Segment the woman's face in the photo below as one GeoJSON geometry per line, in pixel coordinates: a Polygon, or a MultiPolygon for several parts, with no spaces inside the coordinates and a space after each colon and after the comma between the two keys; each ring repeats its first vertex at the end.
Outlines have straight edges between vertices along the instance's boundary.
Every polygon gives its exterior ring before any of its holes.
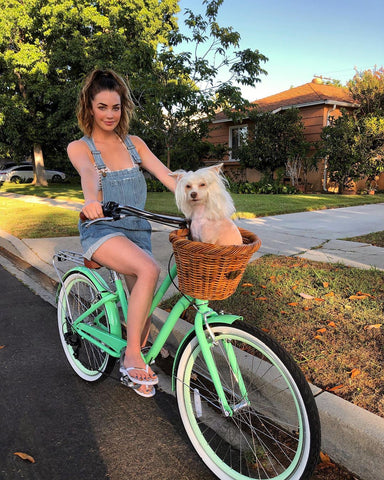
{"type": "Polygon", "coordinates": [[[95,95],[94,99],[92,101],[92,111],[94,122],[93,129],[99,128],[105,131],[113,131],[118,126],[121,116],[121,102],[120,95],[116,91],[104,90],[95,95]]]}

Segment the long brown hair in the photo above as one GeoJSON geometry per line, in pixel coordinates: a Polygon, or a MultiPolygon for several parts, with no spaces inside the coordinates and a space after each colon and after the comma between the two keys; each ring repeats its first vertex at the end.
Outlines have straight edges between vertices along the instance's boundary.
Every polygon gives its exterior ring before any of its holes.
{"type": "Polygon", "coordinates": [[[130,121],[133,115],[134,105],[128,85],[118,74],[111,70],[104,70],[96,69],[85,78],[83,86],[79,96],[77,111],[77,117],[80,128],[86,136],[91,136],[93,127],[92,101],[98,93],[105,90],[118,92],[121,103],[121,117],[119,123],[115,129],[116,133],[123,139],[128,133],[130,121]]]}

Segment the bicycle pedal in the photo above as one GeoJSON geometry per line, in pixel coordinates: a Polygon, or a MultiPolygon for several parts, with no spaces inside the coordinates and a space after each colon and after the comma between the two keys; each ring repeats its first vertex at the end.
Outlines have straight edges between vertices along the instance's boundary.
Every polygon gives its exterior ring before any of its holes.
{"type": "Polygon", "coordinates": [[[137,388],[135,383],[130,380],[128,376],[121,376],[120,381],[123,385],[128,387],[131,388],[137,388]]]}

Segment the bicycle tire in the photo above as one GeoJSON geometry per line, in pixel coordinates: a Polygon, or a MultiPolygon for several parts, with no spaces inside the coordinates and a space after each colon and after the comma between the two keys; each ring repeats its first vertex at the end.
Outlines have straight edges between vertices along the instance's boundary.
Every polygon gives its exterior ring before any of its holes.
{"type": "MultiPolygon", "coordinates": [[[[75,272],[68,275],[65,279],[59,293],[57,313],[58,313],[58,326],[60,339],[67,358],[71,366],[78,376],[89,382],[93,382],[104,379],[105,375],[111,372],[114,366],[116,359],[95,345],[72,330],[71,325],[76,318],[90,307],[94,302],[100,298],[98,289],[94,283],[85,275],[79,272],[75,272]]],[[[98,324],[110,332],[110,322],[108,314],[104,306],[91,314],[85,321],[98,324]]]]}
{"type": "Polygon", "coordinates": [[[177,370],[176,389],[179,410],[186,431],[195,449],[205,463],[218,478],[225,480],[234,479],[238,480],[255,479],[297,480],[310,478],[318,462],[320,449],[320,421],[315,401],[308,383],[290,355],[273,339],[260,330],[238,321],[231,325],[219,325],[211,326],[218,343],[212,345],[211,349],[228,402],[231,406],[238,405],[232,416],[225,416],[207,368],[196,335],[188,342],[180,356],[177,370]],[[233,348],[241,372],[236,377],[242,379],[246,385],[248,398],[241,394],[239,386],[224,349],[229,341],[233,348]]]}

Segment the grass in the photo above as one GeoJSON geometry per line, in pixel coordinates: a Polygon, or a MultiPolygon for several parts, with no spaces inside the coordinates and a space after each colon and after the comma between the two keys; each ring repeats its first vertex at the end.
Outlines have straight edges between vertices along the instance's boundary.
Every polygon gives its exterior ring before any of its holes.
{"type": "Polygon", "coordinates": [[[76,202],[83,201],[83,195],[80,185],[65,183],[53,183],[46,187],[41,187],[28,184],[17,184],[5,182],[0,188],[0,192],[6,192],[24,195],[32,195],[45,198],[50,198],[76,202]]]}
{"type": "MultiPolygon", "coordinates": [[[[20,238],[32,238],[77,235],[77,213],[57,208],[22,202],[4,197],[0,197],[0,228],[20,238]]],[[[384,195],[367,196],[335,195],[246,195],[234,194],[233,196],[239,216],[250,217],[280,214],[357,205],[372,203],[384,202],[384,195]]],[[[78,202],[84,201],[80,185],[68,184],[52,184],[47,188],[34,186],[30,184],[20,184],[4,183],[0,188],[0,193],[5,192],[78,202]]],[[[173,194],[168,192],[149,193],[146,206],[149,211],[174,215],[178,213],[173,194]]]]}
{"type": "MultiPolygon", "coordinates": [[[[317,210],[321,209],[345,207],[359,205],[377,203],[384,203],[384,194],[370,195],[337,195],[329,194],[325,195],[319,194],[281,195],[250,195],[232,194],[237,211],[246,216],[264,216],[317,210]]],[[[48,188],[40,187],[35,187],[29,184],[20,184],[4,183],[0,188],[0,192],[7,192],[20,194],[42,196],[40,197],[77,201],[82,201],[83,197],[80,185],[66,184],[51,184],[48,188]]],[[[149,193],[146,208],[156,213],[173,214],[178,213],[173,194],[169,192],[161,192],[156,193],[149,193]]]]}
{"type": "MultiPolygon", "coordinates": [[[[248,266],[238,289],[229,299],[210,303],[214,309],[243,315],[246,322],[257,326],[275,337],[294,357],[310,382],[384,418],[384,338],[383,325],[384,279],[383,272],[373,270],[369,271],[337,265],[307,261],[302,259],[270,255],[262,257],[248,266]]],[[[165,303],[166,307],[173,303],[172,299],[165,303]]],[[[194,315],[192,308],[189,314],[194,315]]]]}
{"type": "Polygon", "coordinates": [[[365,235],[358,236],[346,239],[346,240],[358,242],[371,244],[371,245],[379,247],[384,248],[384,231],[379,231],[381,232],[376,232],[365,235]]]}
{"type": "Polygon", "coordinates": [[[33,238],[50,237],[71,236],[78,235],[77,220],[78,222],[78,212],[56,207],[48,207],[44,205],[33,203],[21,202],[20,200],[4,198],[0,197],[0,229],[5,231],[19,238],[33,238]]]}

